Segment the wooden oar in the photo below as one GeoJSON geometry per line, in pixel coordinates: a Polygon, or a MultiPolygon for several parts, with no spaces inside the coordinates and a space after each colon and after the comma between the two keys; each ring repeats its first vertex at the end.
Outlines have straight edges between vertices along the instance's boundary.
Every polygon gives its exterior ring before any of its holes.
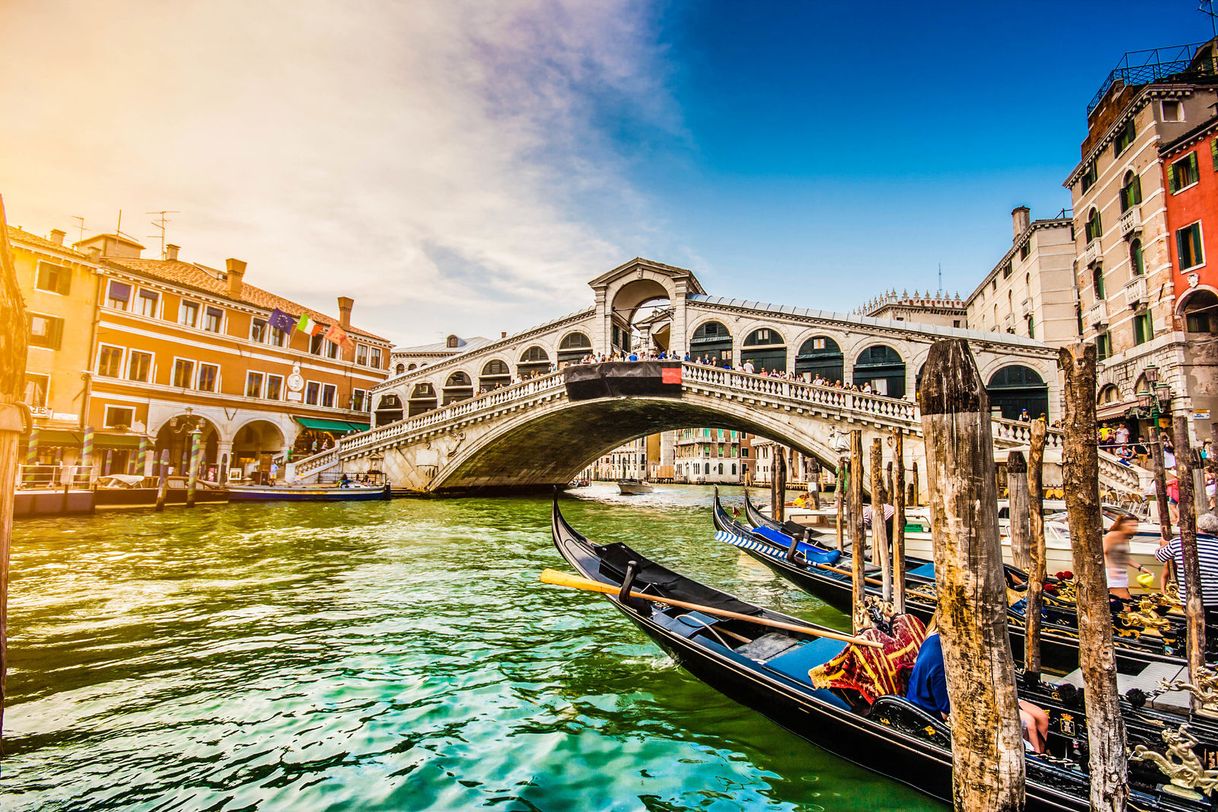
{"type": "MultiPolygon", "coordinates": [[[[759,617],[635,591],[630,591],[629,597],[691,610],[713,615],[815,636],[827,638],[862,646],[882,648],[882,644],[877,642],[844,634],[759,617]]],[[[619,591],[618,587],[547,568],[540,575],[540,581],[548,584],[612,595],[617,595],[619,591]]]]}
{"type": "MultiPolygon", "coordinates": [[[[817,562],[808,562],[813,566],[825,570],[844,575],[853,577],[853,572],[817,562]]],[[[864,582],[873,585],[882,585],[881,581],[877,579],[869,577],[864,577],[864,582]]]]}

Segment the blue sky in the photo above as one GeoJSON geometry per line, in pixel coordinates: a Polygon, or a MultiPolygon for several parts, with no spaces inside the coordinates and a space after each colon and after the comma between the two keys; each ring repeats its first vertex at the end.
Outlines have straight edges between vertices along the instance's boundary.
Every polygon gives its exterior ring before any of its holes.
{"type": "Polygon", "coordinates": [[[999,3],[651,2],[644,0],[415,0],[341,3],[336,0],[214,0],[150,5],[145,1],[8,0],[5,6],[6,47],[0,50],[0,106],[15,113],[0,130],[0,179],[10,222],[43,234],[59,227],[74,235],[112,229],[121,208],[125,231],[160,252],[146,211],[174,210],[168,236],[187,260],[222,268],[228,256],[248,261],[246,280],[331,314],[337,295],[355,296],[355,323],[405,344],[522,329],[592,304],[587,281],[637,255],[693,269],[713,294],[848,311],[886,288],[934,288],[940,262],[946,288],[967,294],[1010,246],[1010,209],[1025,203],[1041,218],[1070,205],[1061,183],[1078,158],[1088,100],[1124,51],[1204,40],[1211,28],[1192,0],[1144,2],[999,3]],[[47,39],[71,45],[46,60],[47,39]]]}

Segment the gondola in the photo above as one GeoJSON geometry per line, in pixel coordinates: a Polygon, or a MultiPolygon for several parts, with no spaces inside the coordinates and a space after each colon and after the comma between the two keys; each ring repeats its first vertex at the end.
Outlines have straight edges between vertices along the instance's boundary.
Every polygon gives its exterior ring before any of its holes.
{"type": "MultiPolygon", "coordinates": [[[[804,621],[750,604],[658,565],[622,543],[596,545],[566,523],[555,500],[552,510],[552,539],[561,556],[584,577],[620,590],[606,598],[689,672],[728,697],[758,711],[795,734],[843,758],[944,801],[952,799],[950,729],[942,722],[898,695],[880,695],[872,703],[863,703],[839,690],[813,687],[807,671],[838,656],[848,645],[803,633],[774,631],[740,619],[732,619],[640,601],[629,594],[633,591],[668,597],[766,619],[817,627],[804,621]]],[[[1050,729],[1050,756],[1027,756],[1027,808],[1043,810],[1088,810],[1088,780],[1077,739],[1068,740],[1050,729]]],[[[1131,772],[1131,808],[1178,812],[1217,808],[1214,802],[1173,796],[1158,789],[1158,778],[1140,763],[1131,772]]]]}
{"type": "MultiPolygon", "coordinates": [[[[851,562],[845,557],[832,569],[790,554],[781,539],[770,540],[775,531],[771,527],[766,535],[760,535],[736,522],[723,507],[716,492],[712,515],[718,540],[732,544],[806,591],[842,611],[851,612],[852,580],[851,562]]],[[[1048,669],[1068,672],[1078,667],[1077,615],[1071,607],[1048,606],[1043,614],[1041,644],[1042,664],[1048,669]]],[[[1186,665],[1183,656],[1177,656],[1163,637],[1148,636],[1117,636],[1114,647],[1119,672],[1131,675],[1142,673],[1150,663],[1178,667],[1186,665]]],[[[934,612],[934,562],[906,556],[907,587],[906,610],[925,620],[934,612]]],[[[1018,661],[1022,662],[1025,623],[1022,600],[1015,600],[1008,609],[1012,649],[1018,661]]],[[[1008,564],[1005,569],[1009,588],[1017,590],[1027,575],[1008,564]]],[[[879,579],[878,570],[869,565],[866,569],[868,580],[879,579]]],[[[879,586],[868,582],[865,590],[870,594],[879,594],[879,586]]]]}

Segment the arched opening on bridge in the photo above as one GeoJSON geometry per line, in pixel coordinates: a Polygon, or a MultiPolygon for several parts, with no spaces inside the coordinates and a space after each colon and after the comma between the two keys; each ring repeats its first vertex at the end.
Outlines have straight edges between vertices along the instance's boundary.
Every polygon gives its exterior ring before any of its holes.
{"type": "Polygon", "coordinates": [[[408,371],[412,371],[418,368],[418,364],[412,363],[408,365],[407,369],[408,371]]]}
{"type": "Polygon", "coordinates": [[[269,473],[271,463],[274,458],[281,455],[285,447],[285,438],[279,427],[273,423],[263,420],[254,420],[240,428],[234,438],[232,449],[232,459],[228,464],[226,474],[231,473],[231,469],[240,469],[239,478],[262,481],[269,473]]]}
{"type": "Polygon", "coordinates": [[[741,366],[746,362],[752,362],[755,371],[776,370],[787,371],[787,356],[785,340],[779,332],[771,328],[760,328],[751,332],[744,340],[741,355],[741,366]]]}
{"type": "MultiPolygon", "coordinates": [[[[172,417],[159,429],[156,438],[154,459],[159,462],[163,450],[169,450],[168,463],[174,475],[185,476],[189,470],[192,431],[198,428],[201,433],[201,455],[199,473],[200,478],[216,481],[219,477],[218,456],[219,432],[214,424],[199,415],[183,414],[172,417]]],[[[112,470],[126,470],[112,462],[112,470]]]]}
{"type": "Polygon", "coordinates": [[[430,383],[423,382],[418,384],[412,389],[408,401],[408,416],[411,417],[437,409],[437,399],[435,390],[430,383]]]}
{"type": "Polygon", "coordinates": [[[1037,372],[1029,367],[1021,365],[1010,365],[997,370],[991,377],[987,386],[991,408],[999,408],[1003,417],[1009,419],[1017,419],[1024,408],[1033,419],[1043,414],[1048,416],[1048,387],[1037,372]]]}
{"type": "Polygon", "coordinates": [[[796,374],[806,374],[811,380],[818,375],[830,383],[842,381],[844,377],[844,357],[839,345],[833,339],[826,336],[819,336],[806,339],[800,347],[796,357],[795,370],[796,374]]]}
{"type": "Polygon", "coordinates": [[[574,331],[565,335],[560,341],[557,355],[558,363],[562,365],[572,363],[577,363],[586,355],[592,352],[592,344],[589,338],[584,332],[574,331]]]}
{"type": "Polygon", "coordinates": [[[483,366],[479,379],[479,386],[480,392],[487,392],[510,384],[511,380],[510,368],[504,361],[496,359],[488,362],[483,366]]]}
{"type": "Polygon", "coordinates": [[[861,388],[869,382],[875,394],[902,399],[905,394],[905,365],[900,355],[892,348],[886,345],[874,345],[867,348],[857,357],[853,370],[853,383],[861,388]]]}
{"type": "Polygon", "coordinates": [[[374,425],[378,427],[402,420],[404,415],[401,400],[396,394],[387,394],[382,396],[378,402],[373,414],[374,418],[374,425]]]}
{"type": "Polygon", "coordinates": [[[447,405],[451,403],[471,398],[473,394],[473,384],[471,378],[464,371],[458,371],[451,374],[445,383],[442,394],[442,404],[447,405]]]}
{"type": "Polygon", "coordinates": [[[403,374],[406,370],[405,364],[401,363],[397,363],[395,367],[395,374],[403,374]]]}
{"type": "Polygon", "coordinates": [[[704,359],[708,361],[717,360],[721,365],[725,362],[731,364],[733,346],[732,337],[726,326],[719,321],[709,321],[700,325],[695,331],[690,342],[690,357],[695,360],[704,359]]]}
{"type": "Polygon", "coordinates": [[[551,365],[549,357],[544,348],[534,345],[525,350],[522,354],[517,369],[518,375],[521,380],[548,373],[551,365]]]}
{"type": "Polygon", "coordinates": [[[659,281],[647,278],[640,278],[623,285],[609,304],[610,308],[612,350],[628,354],[633,350],[648,350],[649,346],[636,346],[636,336],[647,332],[646,341],[651,341],[658,337],[660,318],[656,317],[669,306],[669,292],[659,281]]]}

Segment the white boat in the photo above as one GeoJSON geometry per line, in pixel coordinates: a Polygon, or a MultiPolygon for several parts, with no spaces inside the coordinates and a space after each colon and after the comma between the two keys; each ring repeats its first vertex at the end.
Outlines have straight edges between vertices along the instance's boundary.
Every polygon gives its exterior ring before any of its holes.
{"type": "Polygon", "coordinates": [[[653,492],[653,486],[644,480],[624,479],[618,482],[619,491],[621,495],[639,495],[653,492]]]}

